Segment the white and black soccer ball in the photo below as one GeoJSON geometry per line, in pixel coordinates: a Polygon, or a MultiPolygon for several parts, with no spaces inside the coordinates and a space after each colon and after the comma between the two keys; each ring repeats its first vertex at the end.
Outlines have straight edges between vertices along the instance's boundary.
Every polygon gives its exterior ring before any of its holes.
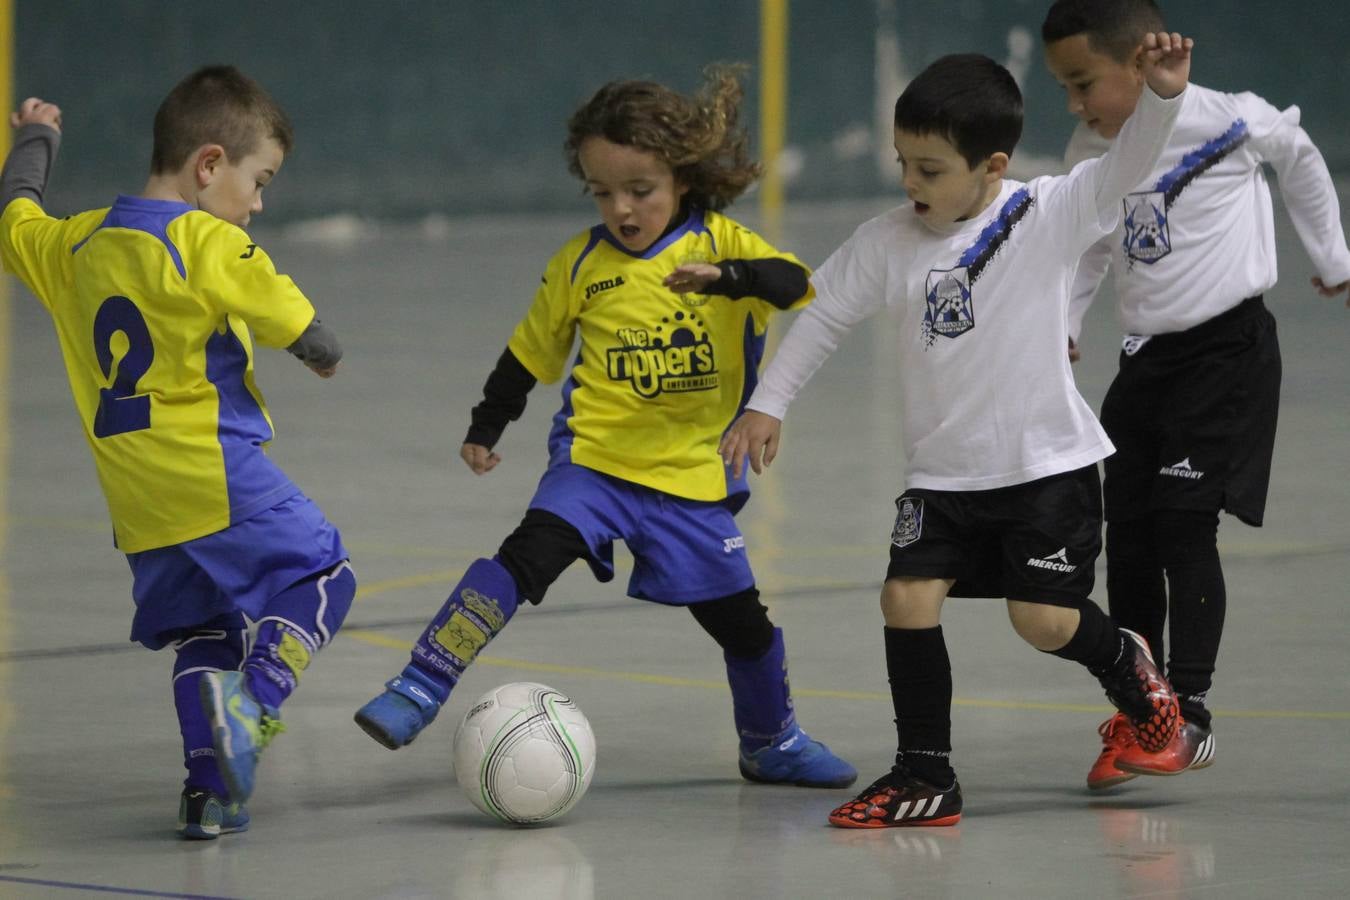
{"type": "Polygon", "coordinates": [[[557,818],[575,806],[590,785],[595,769],[595,738],[586,718],[571,698],[550,687],[538,683],[521,682],[502,685],[483,694],[468,711],[454,735],[453,760],[457,781],[472,803],[483,812],[502,821],[519,824],[537,824],[557,818]]]}

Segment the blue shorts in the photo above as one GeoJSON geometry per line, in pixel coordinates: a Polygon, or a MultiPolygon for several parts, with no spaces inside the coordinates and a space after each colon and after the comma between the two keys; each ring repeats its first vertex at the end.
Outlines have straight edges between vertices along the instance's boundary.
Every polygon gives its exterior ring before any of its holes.
{"type": "Polygon", "coordinates": [[[269,600],[294,584],[331,568],[349,556],[336,529],[328,522],[317,505],[299,492],[273,507],[225,529],[187,542],[126,555],[134,577],[133,596],[136,606],[130,638],[154,650],[167,645],[182,630],[198,626],[218,616],[241,612],[256,621],[269,600]]]}
{"type": "Polygon", "coordinates": [[[626,591],[634,598],[675,605],[686,605],[736,594],[755,585],[742,536],[731,511],[722,503],[688,500],[606,475],[568,462],[557,462],[544,473],[529,508],[545,510],[563,518],[581,533],[591,553],[588,561],[597,579],[606,583],[614,578],[613,541],[623,539],[636,563],[626,591]]]}

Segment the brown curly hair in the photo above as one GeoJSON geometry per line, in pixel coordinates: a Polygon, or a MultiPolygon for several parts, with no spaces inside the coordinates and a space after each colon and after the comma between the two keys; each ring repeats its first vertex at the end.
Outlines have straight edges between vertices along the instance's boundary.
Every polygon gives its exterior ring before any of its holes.
{"type": "Polygon", "coordinates": [[[656,154],[670,166],[678,182],[687,186],[690,203],[712,211],[724,209],[762,174],[762,166],[749,157],[747,133],[736,124],[743,93],[739,78],[747,67],[743,65],[711,65],[704,70],[704,84],[689,98],[658,83],[634,80],[609,82],[569,118],[564,149],[570,173],[585,181],[579,160],[579,148],[587,138],[596,137],[656,154]]]}

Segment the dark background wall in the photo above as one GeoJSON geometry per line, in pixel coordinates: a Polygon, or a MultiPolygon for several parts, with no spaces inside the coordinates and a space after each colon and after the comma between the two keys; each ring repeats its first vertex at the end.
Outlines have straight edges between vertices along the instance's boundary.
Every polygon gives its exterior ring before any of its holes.
{"type": "MultiPolygon", "coordinates": [[[[299,145],[269,196],[269,221],[345,212],[391,219],[439,213],[560,209],[574,205],[580,188],[566,174],[560,153],[563,125],[571,110],[608,78],[651,77],[685,90],[695,88],[701,66],[714,60],[758,61],[760,4],[754,0],[684,0],[680,3],[544,0],[503,3],[403,0],[381,3],[239,0],[223,5],[142,0],[16,0],[15,100],[37,93],[64,107],[67,136],[50,203],[58,211],[106,204],[114,192],[139,190],[148,164],[152,115],[164,94],[182,76],[202,63],[233,62],[263,82],[288,110],[297,128],[299,145]]],[[[796,0],[790,7],[789,98],[790,198],[858,197],[896,189],[885,167],[886,115],[899,85],[940,54],[982,51],[1021,72],[1029,116],[1020,155],[1025,165],[1057,157],[1072,127],[1058,88],[1044,70],[1038,33],[1048,0],[796,0]]],[[[1301,105],[1305,126],[1335,169],[1350,170],[1350,8],[1341,0],[1293,0],[1277,5],[1243,0],[1177,0],[1163,4],[1173,26],[1198,38],[1194,80],[1221,90],[1254,90],[1278,106],[1301,105]]],[[[748,82],[747,123],[757,129],[757,71],[748,82]]]]}

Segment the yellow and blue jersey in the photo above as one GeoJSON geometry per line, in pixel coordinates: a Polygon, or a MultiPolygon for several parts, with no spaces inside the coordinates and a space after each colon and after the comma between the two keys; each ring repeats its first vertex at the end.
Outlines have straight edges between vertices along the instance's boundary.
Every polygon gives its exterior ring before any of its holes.
{"type": "Polygon", "coordinates": [[[90,211],[61,220],[47,216],[38,204],[23,197],[10,202],[0,217],[0,256],[6,269],[21,278],[52,315],[81,424],[93,453],[120,550],[132,553],[180,543],[222,530],[294,495],[298,489],[263,452],[274,430],[253,374],[252,332],[263,345],[282,348],[292,345],[314,318],[314,308],[288,277],[278,274],[268,256],[239,228],[184,203],[120,196],[111,208],[90,211]]]}
{"type": "MultiPolygon", "coordinates": [[[[507,346],[534,377],[549,384],[562,378],[578,331],[581,345],[563,389],[563,402],[548,441],[552,461],[567,461],[670,494],[699,501],[742,500],[748,491],[744,477],[735,481],[717,453],[718,443],[755,388],[770,316],[778,310],[762,298],[677,294],[661,282],[680,263],[780,257],[801,265],[792,255],[779,252],[755,233],[719,213],[693,208],[686,220],[641,254],[626,250],[601,224],[570,239],[550,261],[529,312],[516,328],[507,346]]],[[[806,305],[814,295],[809,290],[792,308],[806,305]]]]}

